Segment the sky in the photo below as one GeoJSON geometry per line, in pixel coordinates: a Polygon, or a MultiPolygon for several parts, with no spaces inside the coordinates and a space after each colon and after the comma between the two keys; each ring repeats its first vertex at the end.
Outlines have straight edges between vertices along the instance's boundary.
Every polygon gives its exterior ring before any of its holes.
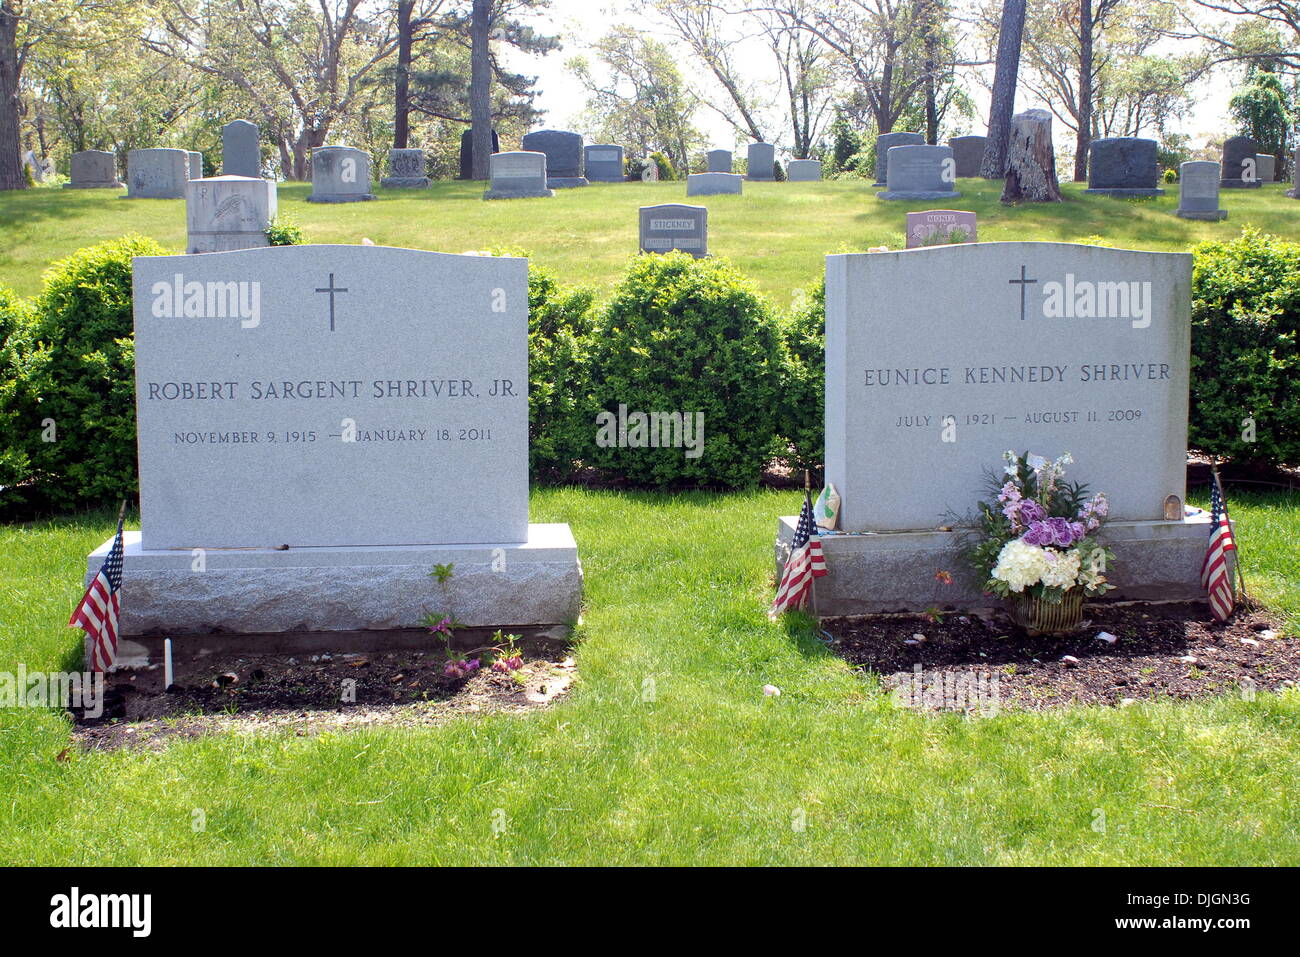
{"type": "MultiPolygon", "coordinates": [[[[542,124],[547,127],[583,131],[579,118],[585,106],[586,95],[565,64],[573,55],[586,55],[596,71],[599,67],[590,53],[590,45],[615,24],[626,24],[673,44],[671,36],[652,19],[629,10],[629,0],[617,4],[596,0],[554,0],[546,19],[533,21],[537,28],[561,37],[563,49],[544,57],[512,56],[509,62],[515,70],[539,77],[537,105],[547,112],[542,124]]],[[[1196,103],[1186,118],[1173,124],[1174,131],[1190,135],[1193,147],[1201,147],[1210,136],[1222,136],[1228,125],[1227,104],[1235,78],[1224,71],[1192,87],[1196,103]]],[[[712,111],[702,108],[696,113],[696,125],[706,134],[711,147],[732,148],[739,145],[730,126],[712,111]]],[[[688,80],[705,96],[724,96],[685,54],[678,62],[688,80]]],[[[965,85],[974,99],[979,115],[968,132],[984,133],[988,95],[983,85],[970,78],[965,85]]],[[[756,42],[749,58],[761,78],[776,87],[777,77],[768,52],[756,42]]],[[[1045,106],[1021,86],[1017,96],[1016,111],[1045,106]]],[[[1072,140],[1072,135],[1057,122],[1057,142],[1072,140]]]]}

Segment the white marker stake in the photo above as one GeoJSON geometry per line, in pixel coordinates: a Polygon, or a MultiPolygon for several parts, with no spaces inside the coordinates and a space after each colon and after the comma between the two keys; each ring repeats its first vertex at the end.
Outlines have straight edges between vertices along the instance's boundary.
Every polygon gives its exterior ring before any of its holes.
{"type": "Polygon", "coordinates": [[[169,690],[173,684],[173,675],[172,644],[171,639],[165,639],[164,644],[164,666],[165,672],[164,687],[164,691],[169,690]]]}

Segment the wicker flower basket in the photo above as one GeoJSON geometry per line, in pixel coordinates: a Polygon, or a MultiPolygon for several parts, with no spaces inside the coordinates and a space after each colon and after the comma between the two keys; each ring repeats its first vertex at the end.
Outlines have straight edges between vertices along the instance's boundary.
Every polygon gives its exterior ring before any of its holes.
{"type": "Polygon", "coordinates": [[[1083,588],[1071,588],[1058,604],[1023,595],[1012,594],[1007,597],[1008,609],[1013,622],[1027,631],[1030,636],[1072,633],[1082,625],[1083,588]]]}

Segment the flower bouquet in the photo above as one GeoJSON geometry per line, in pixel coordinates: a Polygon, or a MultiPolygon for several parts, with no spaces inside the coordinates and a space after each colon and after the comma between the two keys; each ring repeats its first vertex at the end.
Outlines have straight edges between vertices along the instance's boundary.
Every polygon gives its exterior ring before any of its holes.
{"type": "Polygon", "coordinates": [[[985,590],[1006,599],[1012,619],[1032,635],[1065,633],[1080,627],[1083,597],[1098,597],[1114,587],[1106,581],[1105,572],[1113,556],[1095,537],[1109,511],[1104,493],[1089,496],[1087,486],[1064,482],[1065,467],[1074,462],[1068,452],[1051,462],[1040,456],[1009,451],[1003,454],[1007,464],[994,501],[980,503],[980,538],[969,554],[978,572],[986,579],[985,590]]]}

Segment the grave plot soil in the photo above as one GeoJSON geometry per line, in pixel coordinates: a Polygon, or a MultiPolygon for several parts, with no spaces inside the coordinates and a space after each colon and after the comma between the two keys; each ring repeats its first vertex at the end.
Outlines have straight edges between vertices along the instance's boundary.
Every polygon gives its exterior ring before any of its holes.
{"type": "MultiPolygon", "coordinates": [[[[826,617],[821,624],[831,637],[828,647],[854,665],[877,673],[891,690],[902,688],[914,699],[911,689],[918,686],[913,666],[921,665],[920,688],[939,687],[945,674],[963,676],[968,688],[976,688],[981,675],[996,680],[998,707],[1034,709],[1074,704],[1126,705],[1142,700],[1191,698],[1217,694],[1239,694],[1253,686],[1256,691],[1274,691],[1293,687],[1300,678],[1300,639],[1286,637],[1279,622],[1263,612],[1241,609],[1226,623],[1214,623],[1205,604],[1194,603],[1086,605],[1084,629],[1070,637],[1027,637],[999,611],[967,616],[945,615],[940,623],[919,616],[826,617]],[[1113,645],[1096,637],[1102,631],[1117,637],[1113,645]]],[[[942,704],[943,695],[925,695],[922,707],[967,708],[961,699],[942,704]]]]}
{"type": "Polygon", "coordinates": [[[371,654],[267,655],[202,659],[175,673],[172,691],[164,692],[162,666],[110,673],[106,682],[104,714],[94,719],[75,713],[74,737],[82,748],[164,747],[170,740],[230,731],[248,733],[293,729],[300,736],[327,730],[378,725],[411,726],[435,724],[455,715],[498,712],[523,713],[544,707],[568,692],[576,675],[574,660],[562,651],[524,653],[522,668],[510,673],[494,672],[487,665],[468,678],[452,679],[442,674],[447,658],[440,652],[403,651],[371,654]],[[343,702],[345,682],[355,682],[355,702],[343,702]]]}

